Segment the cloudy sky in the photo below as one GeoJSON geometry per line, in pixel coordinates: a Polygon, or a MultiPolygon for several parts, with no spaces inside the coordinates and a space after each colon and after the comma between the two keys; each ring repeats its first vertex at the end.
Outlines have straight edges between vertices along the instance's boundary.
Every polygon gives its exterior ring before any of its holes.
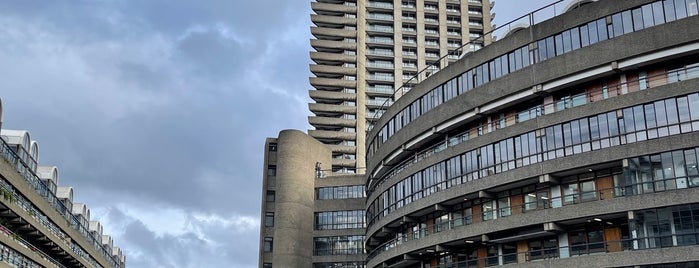
{"type": "MultiPolygon", "coordinates": [[[[264,137],[276,136],[279,130],[289,128],[307,130],[308,102],[310,0],[0,0],[0,95],[3,107],[3,129],[27,129],[40,145],[40,165],[57,165],[61,173],[59,184],[75,186],[75,202],[87,202],[93,220],[100,220],[127,256],[127,266],[134,268],[183,267],[256,267],[264,137]]],[[[501,24],[553,0],[497,0],[495,23],[501,24]]]]}

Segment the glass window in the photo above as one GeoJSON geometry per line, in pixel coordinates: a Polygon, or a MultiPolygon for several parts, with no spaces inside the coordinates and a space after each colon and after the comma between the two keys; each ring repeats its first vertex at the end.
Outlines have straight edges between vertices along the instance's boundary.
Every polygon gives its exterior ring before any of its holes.
{"type": "Polygon", "coordinates": [[[633,25],[632,12],[629,10],[628,10],[621,13],[621,18],[623,26],[623,34],[625,34],[633,32],[633,25]]]}
{"type": "Polygon", "coordinates": [[[621,12],[616,14],[612,15],[612,22],[613,28],[612,26],[613,32],[609,35],[616,37],[622,35],[624,32],[623,25],[622,16],[621,12]]]}
{"type": "Polygon", "coordinates": [[[546,60],[548,58],[547,55],[546,50],[547,52],[545,39],[543,40],[539,40],[537,43],[538,54],[539,60],[540,61],[546,60]]]}
{"type": "Polygon", "coordinates": [[[641,8],[639,8],[632,10],[633,27],[634,31],[638,31],[645,28],[644,27],[643,12],[641,8]]]}
{"type": "Polygon", "coordinates": [[[265,227],[273,227],[274,225],[274,213],[272,212],[266,212],[265,215],[265,227]]]}
{"type": "Polygon", "coordinates": [[[273,246],[273,238],[271,237],[264,237],[263,243],[263,251],[266,252],[272,252],[273,246]]]}
{"type": "Polygon", "coordinates": [[[686,5],[688,13],[688,16],[693,16],[699,14],[699,6],[697,2],[699,1],[695,0],[686,0],[686,5]]]}
{"type": "Polygon", "coordinates": [[[655,25],[659,25],[665,23],[665,20],[663,8],[663,3],[659,1],[652,4],[654,23],[655,25]]]}
{"type": "Polygon", "coordinates": [[[276,176],[276,166],[268,166],[267,172],[267,176],[276,176]]]}
{"type": "Polygon", "coordinates": [[[555,48],[556,55],[562,55],[564,52],[564,47],[562,34],[559,34],[554,36],[555,48]]]}
{"type": "Polygon", "coordinates": [[[599,41],[599,37],[597,23],[598,22],[595,21],[588,23],[587,27],[589,31],[589,40],[590,44],[593,44],[598,42],[599,41]]]}
{"type": "Polygon", "coordinates": [[[603,41],[608,39],[608,37],[606,19],[602,18],[602,19],[597,20],[597,24],[598,38],[599,41],[603,41]]]}
{"type": "Polygon", "coordinates": [[[552,36],[545,39],[546,43],[546,47],[547,49],[546,54],[547,52],[547,58],[550,58],[555,57],[556,53],[556,51],[554,37],[552,36]]]}
{"type": "Polygon", "coordinates": [[[648,4],[641,7],[643,15],[643,24],[644,28],[646,28],[654,26],[653,13],[652,7],[651,4],[648,4]]]}
{"type": "Polygon", "coordinates": [[[572,49],[573,50],[579,49],[581,46],[580,33],[578,27],[571,29],[570,32],[571,39],[572,49]]]}
{"type": "Polygon", "coordinates": [[[270,190],[266,191],[266,202],[275,202],[275,191],[271,191],[270,190]]]}
{"type": "Polygon", "coordinates": [[[672,0],[667,0],[663,1],[664,10],[665,10],[666,19],[668,22],[673,21],[677,18],[676,17],[674,3],[676,1],[672,0]]]}
{"type": "Polygon", "coordinates": [[[686,17],[688,15],[687,8],[688,7],[687,4],[689,4],[684,1],[686,0],[674,0],[674,6],[676,17],[677,19],[681,19],[686,17]]]}
{"type": "Polygon", "coordinates": [[[588,46],[590,43],[588,27],[587,25],[582,25],[584,26],[579,27],[580,31],[581,43],[582,47],[588,46]]]}

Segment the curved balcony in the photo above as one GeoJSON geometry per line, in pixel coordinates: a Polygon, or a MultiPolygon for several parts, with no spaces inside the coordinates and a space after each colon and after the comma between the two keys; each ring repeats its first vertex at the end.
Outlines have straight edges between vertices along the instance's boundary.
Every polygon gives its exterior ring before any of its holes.
{"type": "Polygon", "coordinates": [[[320,12],[324,11],[329,12],[335,12],[339,13],[356,14],[357,12],[357,8],[356,6],[352,6],[340,4],[321,3],[317,2],[312,2],[311,5],[311,9],[316,12],[320,12]]]}
{"type": "Polygon", "coordinates": [[[313,86],[334,86],[346,88],[356,88],[356,86],[357,82],[353,80],[347,80],[331,78],[327,78],[311,77],[310,79],[309,77],[310,84],[313,86]]]}
{"type": "Polygon", "coordinates": [[[351,55],[340,53],[315,52],[310,52],[310,59],[317,63],[322,62],[346,62],[351,63],[356,62],[357,55],[351,55]]]}

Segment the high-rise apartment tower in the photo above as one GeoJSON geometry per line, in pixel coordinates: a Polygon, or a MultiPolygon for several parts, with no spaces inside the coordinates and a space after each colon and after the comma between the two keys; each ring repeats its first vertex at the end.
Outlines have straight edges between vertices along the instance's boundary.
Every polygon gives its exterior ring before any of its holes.
{"type": "Polygon", "coordinates": [[[412,85],[458,59],[462,53],[478,49],[491,42],[490,37],[480,37],[490,32],[492,18],[491,9],[494,3],[487,0],[315,0],[311,5],[313,12],[311,19],[313,24],[310,56],[313,62],[310,67],[312,74],[310,96],[315,102],[308,105],[313,115],[309,117],[309,123],[314,127],[309,134],[332,149],[332,165],[323,166],[335,173],[364,173],[365,163],[365,133],[393,101],[411,89],[412,85]],[[425,69],[417,78],[411,79],[425,69]]]}

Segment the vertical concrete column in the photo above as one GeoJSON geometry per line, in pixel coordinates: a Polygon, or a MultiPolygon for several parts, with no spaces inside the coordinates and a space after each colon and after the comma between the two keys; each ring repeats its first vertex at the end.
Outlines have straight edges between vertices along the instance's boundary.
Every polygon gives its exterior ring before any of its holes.
{"type": "Polygon", "coordinates": [[[273,265],[288,267],[312,267],[313,245],[314,195],[315,166],[319,162],[324,167],[330,168],[332,153],[326,146],[302,132],[295,130],[285,130],[280,132],[278,142],[276,182],[277,180],[276,200],[275,227],[273,239],[273,265]]]}

